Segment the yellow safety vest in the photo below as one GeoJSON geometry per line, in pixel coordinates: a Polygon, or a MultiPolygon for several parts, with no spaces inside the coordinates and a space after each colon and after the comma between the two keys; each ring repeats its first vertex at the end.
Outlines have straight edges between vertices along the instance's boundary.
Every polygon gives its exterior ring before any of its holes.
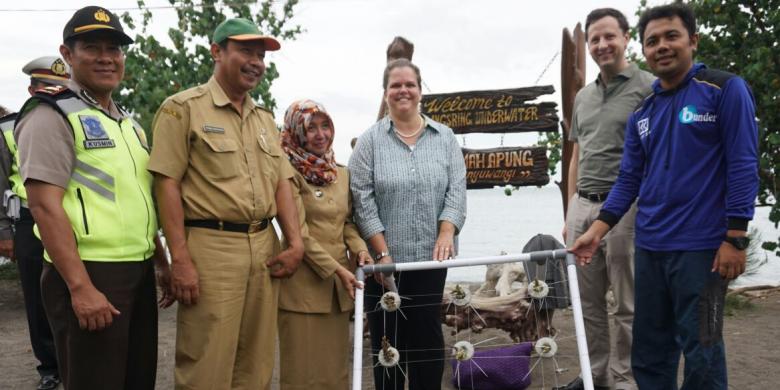
{"type": "Polygon", "coordinates": [[[11,161],[10,173],[8,178],[11,190],[22,200],[23,204],[26,204],[27,196],[25,188],[19,172],[19,160],[17,148],[13,135],[15,114],[0,119],[0,129],[6,142],[7,147],[10,153],[11,161]]]}
{"type": "MultiPolygon", "coordinates": [[[[142,261],[151,257],[155,249],[154,238],[158,228],[152,193],[152,176],[146,169],[149,158],[148,145],[143,129],[125,114],[119,121],[113,119],[100,110],[89,105],[73,92],[66,90],[51,96],[40,93],[28,101],[21,111],[20,117],[41,102],[52,104],[66,119],[73,129],[76,163],[63,197],[63,207],[69,218],[81,260],[111,262],[142,261]]],[[[51,262],[49,254],[45,252],[44,257],[51,262]]],[[[40,236],[36,225],[35,233],[40,236]]]]}

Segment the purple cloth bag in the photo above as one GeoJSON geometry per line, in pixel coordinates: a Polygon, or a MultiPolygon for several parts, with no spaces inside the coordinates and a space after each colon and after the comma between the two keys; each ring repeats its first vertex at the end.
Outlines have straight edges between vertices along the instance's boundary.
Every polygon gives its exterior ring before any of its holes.
{"type": "Polygon", "coordinates": [[[453,372],[452,382],[456,389],[485,390],[517,390],[526,389],[531,383],[531,375],[529,375],[530,355],[533,345],[530,341],[510,346],[491,349],[476,350],[472,359],[460,362],[455,359],[451,361],[453,372]]]}

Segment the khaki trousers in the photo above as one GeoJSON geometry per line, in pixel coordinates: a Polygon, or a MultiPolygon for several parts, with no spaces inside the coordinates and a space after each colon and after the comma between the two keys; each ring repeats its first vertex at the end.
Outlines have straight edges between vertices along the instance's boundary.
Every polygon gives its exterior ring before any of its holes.
{"type": "MultiPolygon", "coordinates": [[[[633,206],[603,239],[590,264],[585,266],[578,266],[578,277],[584,320],[594,384],[601,386],[609,386],[612,378],[616,389],[636,389],[630,363],[634,306],[634,223],[636,215],[636,205],[633,206]],[[614,318],[616,352],[610,368],[610,352],[611,348],[606,293],[611,285],[617,306],[614,318]]],[[[594,202],[575,194],[569,203],[567,219],[567,247],[571,246],[577,238],[587,230],[599,214],[603,202],[594,202]]]]}
{"type": "Polygon", "coordinates": [[[334,300],[331,313],[302,313],[283,310],[279,310],[280,368],[280,380],[281,390],[349,390],[349,354],[351,350],[349,330],[350,311],[339,312],[339,304],[334,290],[334,300]]]}
{"type": "Polygon", "coordinates": [[[271,278],[265,263],[281,250],[274,228],[270,227],[260,232],[248,234],[201,228],[186,228],[188,248],[199,276],[200,297],[197,304],[188,306],[178,305],[175,377],[176,389],[269,389],[274,363],[278,292],[278,281],[271,278]]]}

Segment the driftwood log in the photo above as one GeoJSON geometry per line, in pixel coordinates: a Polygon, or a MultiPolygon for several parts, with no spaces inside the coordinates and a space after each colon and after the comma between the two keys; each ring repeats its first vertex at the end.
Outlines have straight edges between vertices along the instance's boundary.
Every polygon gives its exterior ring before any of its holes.
{"type": "MultiPolygon", "coordinates": [[[[489,298],[499,296],[507,296],[513,293],[513,284],[516,282],[524,283],[526,279],[526,273],[524,268],[521,263],[506,263],[504,264],[492,264],[487,266],[485,281],[474,293],[475,296],[489,298]]],[[[506,255],[506,252],[501,252],[501,255],[506,255]]]]}
{"type": "MultiPolygon", "coordinates": [[[[480,334],[484,328],[500,329],[507,332],[514,342],[533,341],[546,336],[554,336],[556,331],[552,324],[554,309],[540,309],[540,305],[530,298],[527,293],[527,279],[525,270],[520,263],[507,263],[487,266],[485,281],[476,291],[472,292],[469,305],[460,306],[454,305],[452,292],[455,288],[466,289],[469,285],[449,285],[445,287],[441,309],[442,322],[451,328],[452,335],[467,329],[480,334]]],[[[364,339],[369,337],[368,319],[364,317],[364,339]]]]}
{"type": "Polygon", "coordinates": [[[555,330],[552,326],[553,309],[539,309],[538,305],[528,297],[525,286],[512,292],[511,294],[503,296],[488,297],[472,295],[470,305],[456,306],[452,301],[451,291],[455,286],[447,286],[445,290],[441,314],[443,323],[452,328],[452,334],[468,329],[475,333],[479,333],[486,328],[494,328],[506,331],[514,342],[534,341],[542,337],[555,335],[555,330]]]}
{"type": "Polygon", "coordinates": [[[756,286],[751,286],[738,288],[734,289],[730,289],[726,294],[730,296],[735,295],[740,295],[745,297],[749,299],[759,298],[763,298],[772,295],[780,293],[780,286],[770,285],[758,285],[756,286]]]}

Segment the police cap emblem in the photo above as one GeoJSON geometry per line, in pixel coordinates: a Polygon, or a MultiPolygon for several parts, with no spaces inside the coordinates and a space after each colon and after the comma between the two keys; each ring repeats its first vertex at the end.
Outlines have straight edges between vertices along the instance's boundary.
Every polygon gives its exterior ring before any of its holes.
{"type": "Polygon", "coordinates": [[[66,76],[67,74],[66,66],[62,59],[58,58],[52,63],[50,69],[55,75],[63,76],[66,76]]]}
{"type": "Polygon", "coordinates": [[[102,9],[98,9],[94,14],[94,16],[95,20],[100,22],[107,23],[111,20],[109,15],[106,11],[102,9]]]}

